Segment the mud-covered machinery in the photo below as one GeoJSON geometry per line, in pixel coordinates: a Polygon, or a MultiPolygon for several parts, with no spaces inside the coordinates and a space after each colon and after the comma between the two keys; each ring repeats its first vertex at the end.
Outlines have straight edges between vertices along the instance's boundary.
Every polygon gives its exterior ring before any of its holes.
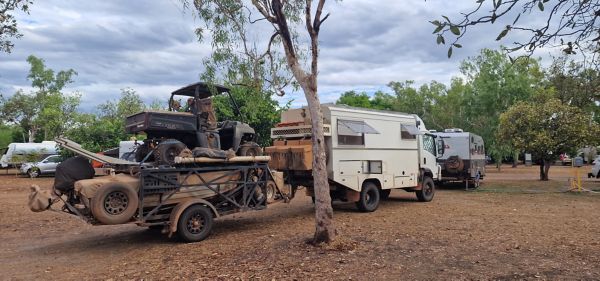
{"type": "Polygon", "coordinates": [[[214,150],[230,150],[239,156],[262,155],[262,150],[256,142],[256,134],[254,129],[241,121],[228,121],[218,122],[213,107],[211,98],[214,94],[227,94],[235,111],[239,113],[239,109],[228,88],[217,85],[210,85],[201,82],[186,86],[173,92],[169,100],[169,110],[146,110],[126,118],[126,132],[132,134],[145,133],[147,137],[136,151],[136,161],[155,160],[160,164],[171,164],[175,158],[186,148],[193,149],[197,147],[214,150]]]}

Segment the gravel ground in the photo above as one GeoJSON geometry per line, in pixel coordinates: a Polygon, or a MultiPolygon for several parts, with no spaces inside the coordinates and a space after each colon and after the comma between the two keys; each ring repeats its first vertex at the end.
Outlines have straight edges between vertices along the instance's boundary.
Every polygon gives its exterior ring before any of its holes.
{"type": "MultiPolygon", "coordinates": [[[[551,182],[537,182],[537,167],[504,168],[499,172],[490,166],[482,187],[476,191],[463,191],[462,186],[439,188],[433,201],[429,203],[418,203],[413,193],[393,191],[389,200],[383,202],[375,213],[359,213],[352,204],[335,204],[334,217],[339,234],[338,241],[326,246],[312,246],[305,243],[314,229],[313,208],[309,198],[300,193],[290,204],[281,203],[270,206],[267,210],[226,216],[217,220],[212,235],[203,242],[186,244],[153,231],[133,225],[109,226],[90,226],[74,217],[54,212],[32,213],[26,206],[29,185],[35,183],[50,189],[53,178],[28,179],[0,173],[0,237],[3,246],[0,252],[0,279],[31,280],[35,279],[162,280],[186,279],[213,280],[342,280],[437,279],[448,280],[567,279],[600,280],[600,195],[593,193],[565,193],[572,170],[567,167],[553,167],[550,171],[551,182]]],[[[586,180],[583,187],[600,191],[600,180],[586,180]]]]}

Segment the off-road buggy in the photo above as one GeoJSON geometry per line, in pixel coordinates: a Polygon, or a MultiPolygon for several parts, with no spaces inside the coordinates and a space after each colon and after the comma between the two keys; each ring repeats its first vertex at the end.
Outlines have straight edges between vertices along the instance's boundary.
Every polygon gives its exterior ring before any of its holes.
{"type": "Polygon", "coordinates": [[[173,92],[169,100],[169,110],[148,110],[126,117],[126,132],[132,134],[144,133],[148,136],[136,151],[136,162],[154,160],[160,164],[172,164],[175,157],[179,155],[184,149],[205,148],[213,150],[231,150],[239,156],[262,155],[262,150],[256,143],[256,133],[249,125],[240,121],[228,121],[218,122],[212,105],[212,95],[226,93],[229,97],[232,106],[239,116],[239,109],[228,88],[218,85],[210,85],[201,82],[186,86],[173,92]]]}

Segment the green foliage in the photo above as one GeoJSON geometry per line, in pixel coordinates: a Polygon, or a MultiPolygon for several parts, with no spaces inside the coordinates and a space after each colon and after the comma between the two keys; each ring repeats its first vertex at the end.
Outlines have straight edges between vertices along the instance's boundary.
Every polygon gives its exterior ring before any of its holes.
{"type": "Polygon", "coordinates": [[[73,127],[66,132],[66,136],[70,139],[80,144],[86,149],[97,152],[106,150],[111,148],[118,147],[120,141],[129,140],[132,136],[125,133],[125,120],[127,116],[137,113],[143,110],[145,106],[139,95],[133,89],[127,88],[122,90],[121,96],[118,101],[108,101],[98,106],[98,114],[79,114],[76,118],[73,127]]]}
{"type": "Polygon", "coordinates": [[[14,134],[17,129],[14,127],[9,126],[0,124],[0,155],[2,155],[1,150],[7,147],[9,143],[16,142],[13,137],[14,134]]]}
{"type": "Polygon", "coordinates": [[[234,86],[231,90],[232,95],[240,109],[241,119],[234,110],[228,95],[224,95],[214,96],[213,102],[218,121],[233,120],[244,121],[254,128],[258,135],[258,143],[262,146],[266,146],[270,145],[270,131],[276,124],[280,122],[280,115],[282,111],[289,108],[289,103],[282,107],[272,98],[272,94],[268,92],[257,91],[252,88],[238,86],[234,86]]]}
{"type": "Polygon", "coordinates": [[[13,49],[14,45],[11,40],[13,38],[19,38],[23,36],[18,30],[17,22],[13,14],[14,11],[21,11],[29,14],[29,8],[33,1],[31,0],[2,0],[0,3],[0,52],[10,53],[13,49]]]}
{"type": "Polygon", "coordinates": [[[498,135],[501,140],[519,150],[532,153],[536,158],[551,161],[556,159],[562,153],[567,152],[573,155],[576,149],[590,143],[598,141],[599,126],[591,120],[591,116],[577,107],[565,104],[555,97],[554,92],[547,90],[543,90],[530,101],[521,101],[512,106],[500,116],[498,135]]]}
{"type": "Polygon", "coordinates": [[[34,89],[32,93],[26,94],[24,91],[20,90],[8,99],[0,97],[0,121],[10,124],[16,124],[20,126],[22,130],[28,133],[28,142],[46,140],[51,140],[60,135],[71,125],[80,101],[80,94],[66,95],[61,92],[65,86],[72,82],[72,77],[77,73],[72,69],[56,73],[51,69],[46,68],[43,60],[32,55],[26,59],[31,66],[28,78],[31,82],[34,89]],[[43,132],[43,135],[37,135],[39,131],[43,132]]]}

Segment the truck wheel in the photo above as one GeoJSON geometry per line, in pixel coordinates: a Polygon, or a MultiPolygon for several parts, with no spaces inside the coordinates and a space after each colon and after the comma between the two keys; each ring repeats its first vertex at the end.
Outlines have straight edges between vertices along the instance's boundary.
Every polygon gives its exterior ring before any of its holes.
{"type": "Polygon", "coordinates": [[[205,239],[211,232],[213,224],[213,214],[209,208],[200,204],[196,204],[189,207],[183,212],[178,221],[177,231],[180,238],[187,242],[197,242],[205,239]]]}
{"type": "Polygon", "coordinates": [[[175,157],[179,155],[186,147],[186,145],[178,141],[174,140],[167,140],[160,143],[156,149],[154,153],[155,158],[158,163],[164,165],[172,165],[175,161],[175,157]]]}
{"type": "Polygon", "coordinates": [[[378,207],[380,200],[380,194],[377,185],[371,182],[365,182],[362,187],[360,194],[359,200],[356,204],[359,210],[365,212],[371,212],[375,211],[378,207]]]}
{"type": "Polygon", "coordinates": [[[434,196],[435,192],[435,188],[434,181],[429,177],[425,177],[422,183],[422,188],[421,190],[417,190],[416,193],[417,197],[420,202],[428,202],[432,200],[434,196]]]}
{"type": "Polygon", "coordinates": [[[28,170],[27,173],[30,177],[31,178],[35,178],[39,177],[40,173],[39,174],[39,169],[37,168],[32,168],[28,170]]]}
{"type": "Polygon", "coordinates": [[[238,155],[241,156],[259,156],[263,155],[263,151],[262,149],[257,143],[253,142],[248,142],[242,145],[241,145],[238,151],[238,155]]]}
{"type": "Polygon", "coordinates": [[[384,189],[380,190],[380,197],[383,201],[384,200],[388,199],[391,193],[391,189],[387,189],[383,190],[384,189]]]}
{"type": "Polygon", "coordinates": [[[100,189],[97,193],[91,200],[91,212],[96,219],[102,223],[108,225],[125,223],[131,220],[137,210],[139,200],[136,192],[130,187],[117,183],[113,183],[107,185],[100,189]]]}

